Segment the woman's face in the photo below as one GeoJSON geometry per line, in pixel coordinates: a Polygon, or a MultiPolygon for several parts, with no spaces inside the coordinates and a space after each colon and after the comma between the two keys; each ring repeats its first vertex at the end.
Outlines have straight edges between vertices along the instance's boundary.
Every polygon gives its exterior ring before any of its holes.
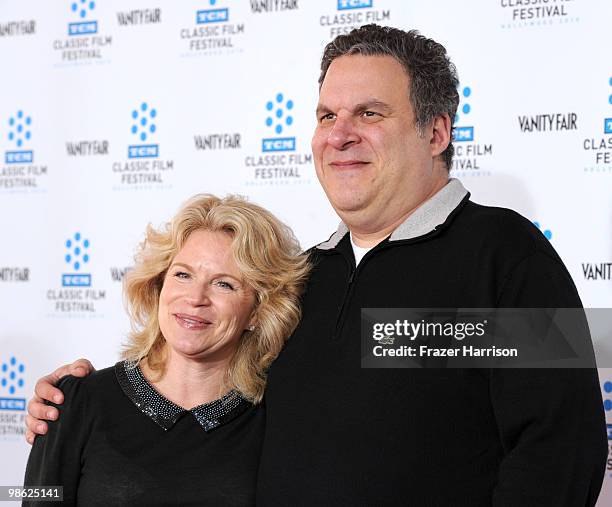
{"type": "Polygon", "coordinates": [[[215,362],[229,361],[235,352],[242,334],[254,321],[255,296],[253,290],[244,283],[231,251],[232,238],[227,233],[198,230],[190,235],[168,269],[160,295],[158,315],[161,332],[172,351],[187,358],[215,362]]]}

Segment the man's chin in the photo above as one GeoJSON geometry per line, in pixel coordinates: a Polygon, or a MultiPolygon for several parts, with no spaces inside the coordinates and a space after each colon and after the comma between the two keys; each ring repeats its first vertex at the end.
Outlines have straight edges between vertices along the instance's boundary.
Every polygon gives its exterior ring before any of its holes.
{"type": "Polygon", "coordinates": [[[330,198],[331,203],[338,215],[342,216],[347,215],[358,213],[365,208],[365,200],[362,198],[357,198],[355,195],[350,197],[346,197],[333,200],[330,198]]]}

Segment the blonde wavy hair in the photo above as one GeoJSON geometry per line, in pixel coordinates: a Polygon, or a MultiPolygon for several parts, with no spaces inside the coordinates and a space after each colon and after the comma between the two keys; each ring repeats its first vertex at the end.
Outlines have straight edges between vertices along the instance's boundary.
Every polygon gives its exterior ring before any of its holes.
{"type": "Polygon", "coordinates": [[[254,330],[244,332],[227,371],[224,387],[237,390],[247,399],[256,403],[261,401],[265,387],[267,370],[301,319],[300,298],[310,268],[306,255],[300,253],[300,247],[291,230],[268,211],[238,196],[217,197],[209,194],[199,194],[187,201],[172,220],[159,231],[148,225],[145,239],[140,245],[135,257],[136,265],[126,275],[124,285],[126,305],[133,326],[123,353],[123,358],[137,363],[146,357],[148,365],[161,379],[165,372],[165,341],[158,323],[158,302],[167,271],[173,260],[191,233],[200,229],[227,233],[232,239],[232,253],[246,284],[254,290],[256,298],[256,326],[254,330]]]}

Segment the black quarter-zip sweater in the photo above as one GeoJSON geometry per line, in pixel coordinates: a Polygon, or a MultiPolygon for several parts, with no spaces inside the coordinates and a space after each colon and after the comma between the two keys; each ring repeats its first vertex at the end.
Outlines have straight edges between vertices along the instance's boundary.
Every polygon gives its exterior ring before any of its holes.
{"type": "Polygon", "coordinates": [[[370,250],[356,268],[347,230],[343,225],[328,241],[311,250],[313,270],[303,301],[303,320],[270,370],[266,399],[267,410],[266,431],[259,471],[257,506],[284,506],[553,507],[594,506],[603,478],[608,446],[597,371],[589,369],[497,369],[361,369],[360,310],[365,307],[446,308],[542,307],[547,309],[582,306],[571,277],[548,241],[528,220],[509,210],[476,205],[458,180],[453,181],[413,213],[389,238],[370,250]]]}

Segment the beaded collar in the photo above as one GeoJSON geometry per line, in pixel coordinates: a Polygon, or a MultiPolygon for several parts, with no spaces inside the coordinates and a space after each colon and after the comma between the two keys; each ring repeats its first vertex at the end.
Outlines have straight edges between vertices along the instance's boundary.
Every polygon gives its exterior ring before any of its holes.
{"type": "Polygon", "coordinates": [[[145,414],[166,431],[171,429],[178,420],[187,413],[191,413],[203,429],[207,432],[230,421],[245,411],[252,404],[241,396],[239,392],[233,390],[217,400],[187,410],[175,404],[163,396],[147,381],[136,363],[128,361],[121,361],[115,364],[115,374],[122,389],[128,398],[145,414]]]}

